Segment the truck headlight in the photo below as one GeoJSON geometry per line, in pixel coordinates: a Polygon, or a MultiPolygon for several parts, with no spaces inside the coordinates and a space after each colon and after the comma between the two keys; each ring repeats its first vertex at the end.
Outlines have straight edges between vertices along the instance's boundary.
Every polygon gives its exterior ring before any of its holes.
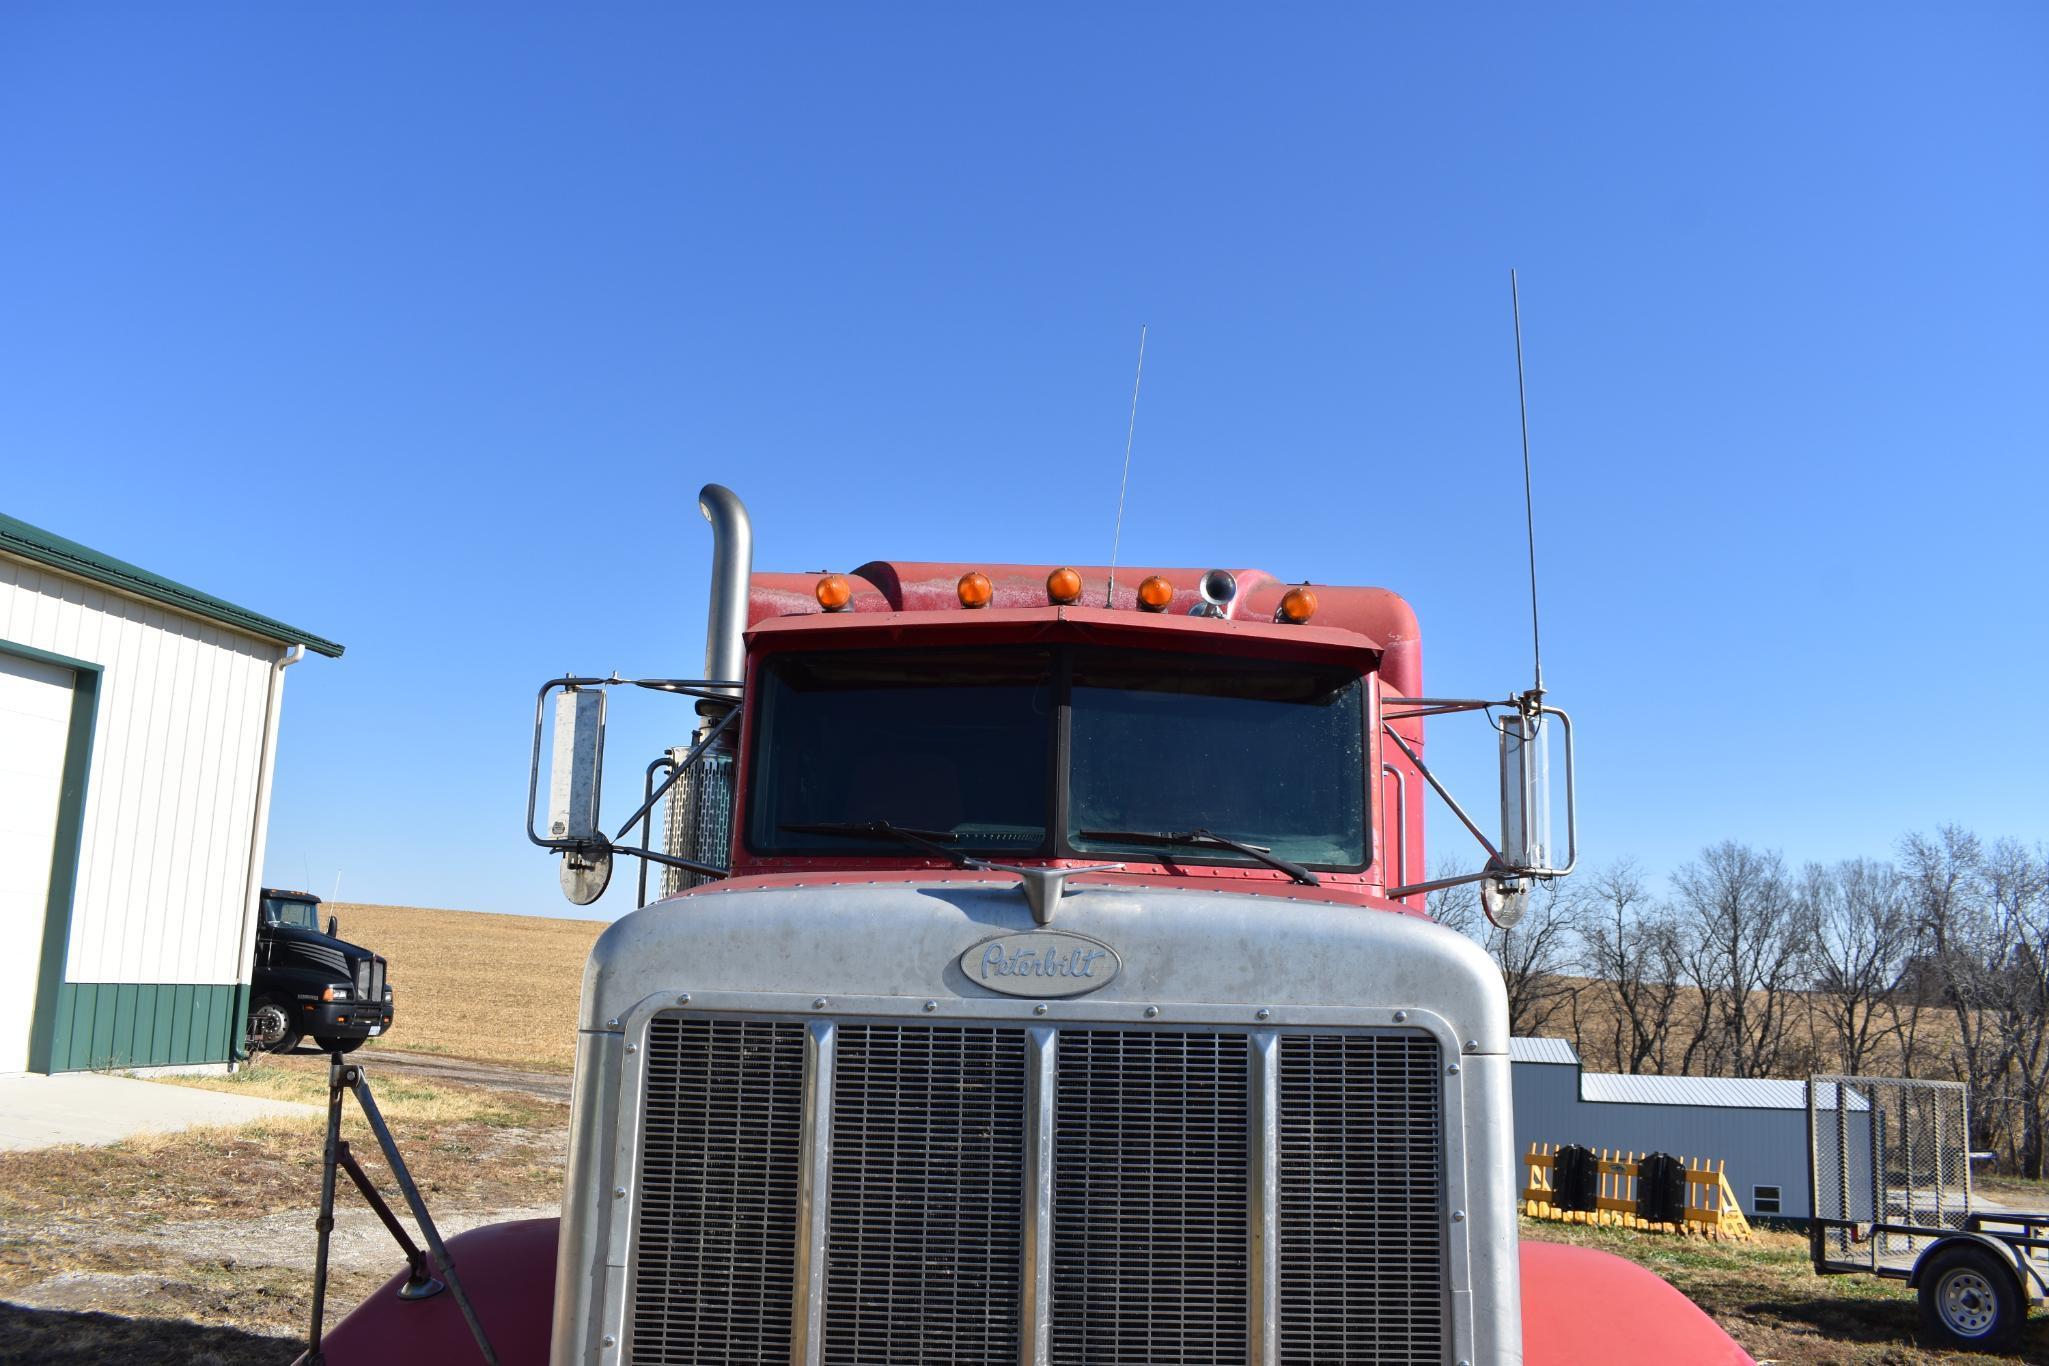
{"type": "Polygon", "coordinates": [[[347,986],[329,986],[323,990],[320,998],[323,1002],[346,1001],[351,998],[351,989],[347,986]]]}

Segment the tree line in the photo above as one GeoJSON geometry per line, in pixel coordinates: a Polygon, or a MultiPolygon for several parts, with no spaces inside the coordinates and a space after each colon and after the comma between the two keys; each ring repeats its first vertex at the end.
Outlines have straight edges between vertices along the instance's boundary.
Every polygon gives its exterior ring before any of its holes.
{"type": "Polygon", "coordinates": [[[1591,1069],[1631,1073],[1796,1077],[1825,1072],[1963,1080],[1969,1084],[1974,1148],[1995,1152],[2006,1171],[2049,1177],[2049,846],[1990,841],[1954,826],[1902,838],[1892,856],[1790,866],[1781,854],[1728,840],[1705,849],[1658,888],[1629,860],[1537,887],[1524,918],[1505,931],[1484,919],[1473,886],[1444,889],[1428,897],[1432,917],[1482,943],[1501,969],[1514,1034],[1565,1036],[1591,1069]]]}

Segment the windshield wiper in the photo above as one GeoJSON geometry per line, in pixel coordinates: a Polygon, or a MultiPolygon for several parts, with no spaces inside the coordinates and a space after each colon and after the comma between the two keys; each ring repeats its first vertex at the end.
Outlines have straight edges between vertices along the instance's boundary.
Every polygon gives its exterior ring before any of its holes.
{"type": "Polygon", "coordinates": [[[778,828],[781,832],[845,838],[882,838],[891,839],[949,861],[957,868],[971,870],[987,868],[986,862],[945,847],[943,842],[957,841],[958,837],[954,832],[904,828],[884,820],[781,824],[778,828]]]}
{"type": "Polygon", "coordinates": [[[1269,848],[1254,845],[1199,828],[1185,832],[1162,832],[1085,830],[1078,832],[1081,838],[1111,842],[1144,845],[1224,848],[1233,850],[1286,874],[1295,882],[1303,885],[1318,886],[1320,882],[1316,875],[1296,864],[1273,854],[1269,848]]]}

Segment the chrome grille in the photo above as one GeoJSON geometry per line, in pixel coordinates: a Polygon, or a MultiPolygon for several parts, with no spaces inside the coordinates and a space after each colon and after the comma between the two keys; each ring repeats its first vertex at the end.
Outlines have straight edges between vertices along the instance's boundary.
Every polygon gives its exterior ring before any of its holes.
{"type": "Polygon", "coordinates": [[[1053,1284],[1054,1312],[1050,1359],[1057,1366],[1222,1366],[1249,1361],[1250,1040],[1242,1034],[1064,1028],[1058,1035],[1055,1067],[1053,1284]]]}
{"type": "Polygon", "coordinates": [[[842,1025],[836,1030],[823,1358],[827,1366],[1014,1366],[1019,1355],[1023,1244],[1025,1035],[1023,1028],[842,1025]]]}
{"type": "Polygon", "coordinates": [[[658,1015],[647,1033],[629,1316],[629,1361],[661,1366],[960,1366],[1038,1360],[1053,1366],[1392,1366],[1449,1360],[1442,1055],[1433,1037],[1412,1030],[1261,1030],[906,1020],[749,1020],[658,1015]],[[1034,1178],[1049,1182],[1037,1220],[1025,1206],[1034,1178]]]}
{"type": "Polygon", "coordinates": [[[1282,1366],[1323,1366],[1324,1362],[1387,1366],[1443,1362],[1445,1305],[1440,1047],[1422,1034],[1283,1034],[1279,1041],[1279,1361],[1282,1366]]]}
{"type": "Polygon", "coordinates": [[[803,1122],[804,1028],[801,1024],[692,1019],[660,1015],[648,1027],[632,1304],[631,1361],[656,1366],[782,1366],[790,1360],[799,1165],[803,1122]]]}
{"type": "Polygon", "coordinates": [[[386,971],[386,960],[379,955],[358,960],[355,965],[354,978],[358,999],[373,1002],[381,1002],[385,983],[386,971]]]}

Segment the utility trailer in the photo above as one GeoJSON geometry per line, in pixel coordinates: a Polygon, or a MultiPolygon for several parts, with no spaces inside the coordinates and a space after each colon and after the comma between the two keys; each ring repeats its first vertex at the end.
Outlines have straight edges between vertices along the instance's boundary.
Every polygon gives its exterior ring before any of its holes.
{"type": "Polygon", "coordinates": [[[1970,1173],[1968,1093],[1960,1082],[1828,1075],[1810,1077],[1807,1088],[1809,1156],[1813,1211],[1809,1226],[1811,1256],[1817,1275],[1864,1274],[1902,1281],[1918,1291],[1924,1335],[1937,1346],[1997,1351],[2016,1337],[2031,1305],[2049,1297],[2049,1213],[2020,1211],[1975,1200],[1970,1173]]]}

